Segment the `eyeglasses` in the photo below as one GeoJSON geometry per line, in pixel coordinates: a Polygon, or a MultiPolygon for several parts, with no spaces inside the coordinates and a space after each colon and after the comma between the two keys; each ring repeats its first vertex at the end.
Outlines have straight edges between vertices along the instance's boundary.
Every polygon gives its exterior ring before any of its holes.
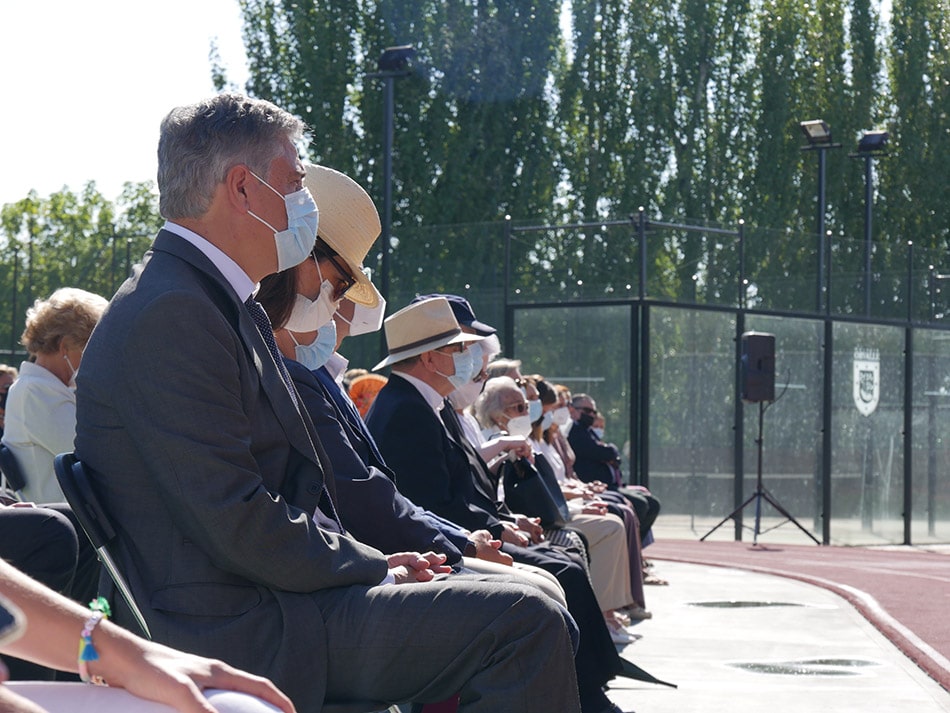
{"type": "Polygon", "coordinates": [[[577,410],[581,411],[590,415],[597,415],[598,411],[593,408],[584,406],[586,407],[577,407],[577,410]]]}
{"type": "Polygon", "coordinates": [[[314,251],[312,255],[317,264],[319,272],[319,263],[320,259],[326,259],[336,270],[340,276],[334,285],[333,300],[336,301],[341,300],[352,287],[356,284],[357,280],[331,255],[324,255],[318,256],[314,251]]]}
{"type": "Polygon", "coordinates": [[[529,408],[527,403],[522,401],[523,402],[514,403],[509,405],[504,408],[505,412],[511,409],[516,409],[519,414],[523,414],[528,412],[529,408]]]}

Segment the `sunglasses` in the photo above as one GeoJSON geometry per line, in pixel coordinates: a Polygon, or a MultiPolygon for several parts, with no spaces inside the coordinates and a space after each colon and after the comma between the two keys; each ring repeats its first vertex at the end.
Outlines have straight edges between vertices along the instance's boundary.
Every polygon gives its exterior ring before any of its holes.
{"type": "Polygon", "coordinates": [[[516,409],[519,414],[523,414],[528,412],[529,408],[527,402],[518,402],[505,407],[505,411],[512,409],[516,409]]]}
{"type": "Polygon", "coordinates": [[[595,409],[590,407],[578,407],[577,410],[581,411],[590,415],[597,415],[598,413],[599,412],[595,409]]]}
{"type": "Polygon", "coordinates": [[[343,298],[350,289],[356,284],[357,280],[331,255],[317,255],[314,251],[313,256],[317,262],[319,268],[319,260],[324,259],[328,261],[336,270],[340,276],[336,281],[334,285],[333,300],[337,301],[343,298]]]}

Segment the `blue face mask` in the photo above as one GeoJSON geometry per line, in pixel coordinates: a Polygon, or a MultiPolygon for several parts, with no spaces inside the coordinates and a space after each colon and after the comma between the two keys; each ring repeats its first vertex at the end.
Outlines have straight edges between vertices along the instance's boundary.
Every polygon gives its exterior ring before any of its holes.
{"type": "Polygon", "coordinates": [[[250,210],[249,214],[274,232],[278,263],[278,272],[294,267],[304,261],[314,248],[319,221],[319,210],[307,187],[287,195],[282,194],[252,171],[253,176],[284,200],[288,226],[286,230],[279,231],[250,210]]]}
{"type": "Polygon", "coordinates": [[[451,354],[454,366],[454,374],[448,375],[438,371],[435,372],[447,378],[452,385],[454,390],[457,390],[472,380],[477,372],[475,362],[475,353],[468,349],[461,352],[456,352],[451,354]]]}
{"type": "Polygon", "coordinates": [[[332,320],[319,329],[316,339],[310,345],[300,345],[294,337],[292,332],[288,332],[295,344],[295,359],[312,371],[316,370],[325,365],[335,350],[337,338],[335,322],[332,320]]]}
{"type": "Polygon", "coordinates": [[[531,422],[533,423],[542,417],[543,406],[539,398],[528,402],[529,409],[528,414],[531,422]]]}

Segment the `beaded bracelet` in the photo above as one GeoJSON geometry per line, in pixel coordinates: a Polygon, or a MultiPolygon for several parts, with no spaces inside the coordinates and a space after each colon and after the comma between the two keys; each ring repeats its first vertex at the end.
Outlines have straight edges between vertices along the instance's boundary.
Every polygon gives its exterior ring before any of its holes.
{"type": "Polygon", "coordinates": [[[78,663],[78,670],[80,678],[83,682],[99,685],[107,685],[101,676],[91,676],[88,667],[88,662],[98,660],[99,656],[92,642],[92,634],[95,628],[103,618],[108,618],[111,612],[108,602],[104,597],[99,597],[88,604],[93,613],[86,621],[82,630],[79,644],[78,663]]]}

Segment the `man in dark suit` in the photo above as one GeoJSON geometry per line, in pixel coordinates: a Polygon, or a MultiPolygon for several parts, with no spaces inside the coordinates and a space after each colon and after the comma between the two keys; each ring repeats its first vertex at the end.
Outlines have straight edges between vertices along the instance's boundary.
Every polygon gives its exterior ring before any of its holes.
{"type": "Polygon", "coordinates": [[[573,396],[570,407],[575,417],[568,434],[568,441],[575,455],[574,470],[577,477],[586,482],[600,482],[606,484],[608,489],[623,494],[634,508],[640,523],[640,538],[646,544],[652,541],[650,530],[660,511],[660,502],[645,488],[624,487],[620,465],[620,451],[615,445],[603,441],[594,428],[595,421],[599,414],[594,400],[587,394],[580,393],[573,396]]]}
{"type": "MultiPolygon", "coordinates": [[[[312,197],[302,186],[304,171],[293,145],[305,128],[299,120],[269,103],[236,95],[223,95],[172,111],[162,123],[158,173],[161,211],[167,221],[144,262],[118,291],[87,347],[78,381],[76,453],[90,469],[101,496],[118,525],[116,552],[155,639],[188,651],[213,656],[272,679],[304,711],[319,711],[325,701],[440,701],[460,693],[460,712],[578,710],[569,631],[556,605],[525,587],[460,578],[431,582],[443,569],[441,556],[404,553],[388,557],[344,533],[332,502],[330,466],[279,357],[265,313],[249,296],[263,276],[300,264],[313,250],[318,221],[312,197]]],[[[337,301],[364,276],[343,268],[328,277],[328,299],[337,301]]],[[[128,613],[116,602],[118,620],[128,622],[128,613]]]]}
{"type": "Polygon", "coordinates": [[[540,527],[528,519],[508,512],[496,502],[497,484],[481,457],[466,441],[455,413],[444,397],[469,380],[479,371],[465,356],[467,339],[482,339],[461,329],[445,296],[420,299],[386,319],[385,330],[389,356],[374,368],[392,367],[392,376],[377,396],[367,416],[367,425],[386,462],[395,474],[397,488],[414,503],[471,530],[485,529],[505,543],[502,549],[517,561],[537,566],[555,575],[564,588],[568,608],[580,628],[580,644],[576,659],[582,710],[586,713],[618,713],[601,688],[622,669],[622,662],[614,647],[584,568],[564,551],[541,542],[540,527]]]}

